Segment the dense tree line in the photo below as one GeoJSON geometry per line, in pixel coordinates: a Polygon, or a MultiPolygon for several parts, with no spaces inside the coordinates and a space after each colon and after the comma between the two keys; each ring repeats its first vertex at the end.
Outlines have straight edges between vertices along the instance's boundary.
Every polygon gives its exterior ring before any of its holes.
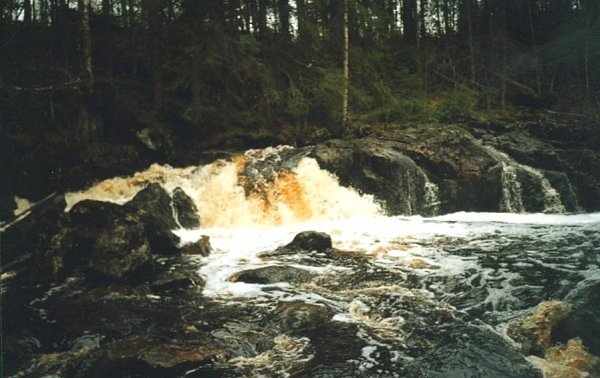
{"type": "Polygon", "coordinates": [[[550,107],[579,112],[600,110],[600,2],[592,0],[197,0],[3,0],[0,4],[0,48],[4,57],[0,64],[0,88],[45,99],[39,110],[53,119],[55,98],[73,89],[83,105],[77,118],[85,123],[89,101],[100,90],[125,95],[133,106],[146,110],[154,117],[201,127],[205,131],[217,130],[226,125],[252,128],[282,124],[340,126],[347,118],[386,121],[427,118],[444,119],[469,115],[474,109],[505,109],[513,105],[550,107]]]}

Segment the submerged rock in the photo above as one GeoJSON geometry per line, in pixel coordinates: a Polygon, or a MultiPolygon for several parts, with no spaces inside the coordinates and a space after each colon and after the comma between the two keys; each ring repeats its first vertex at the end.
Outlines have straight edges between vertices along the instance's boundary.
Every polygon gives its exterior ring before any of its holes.
{"type": "Polygon", "coordinates": [[[192,199],[179,187],[174,189],[172,196],[173,196],[173,204],[179,224],[185,228],[196,228],[200,226],[200,219],[198,215],[198,210],[192,199]]]}
{"type": "Polygon", "coordinates": [[[266,266],[268,267],[263,267],[239,272],[232,275],[229,279],[232,282],[241,282],[259,284],[269,284],[285,282],[292,283],[302,283],[310,281],[316,275],[306,270],[289,266],[266,266]]]}

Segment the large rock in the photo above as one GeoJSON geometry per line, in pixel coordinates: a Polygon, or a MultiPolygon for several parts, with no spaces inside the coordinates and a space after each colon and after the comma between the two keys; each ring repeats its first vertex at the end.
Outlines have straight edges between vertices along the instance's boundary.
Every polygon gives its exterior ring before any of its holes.
{"type": "Polygon", "coordinates": [[[332,242],[331,238],[328,234],[320,232],[312,231],[306,231],[300,233],[296,235],[292,241],[283,248],[292,250],[296,250],[313,251],[323,252],[328,250],[332,248],[332,242]]]}
{"type": "Polygon", "coordinates": [[[412,159],[401,152],[398,147],[399,143],[371,138],[365,138],[352,141],[336,140],[317,146],[311,154],[319,162],[320,166],[336,174],[344,185],[352,186],[362,192],[372,194],[383,203],[385,208],[389,214],[421,214],[432,215],[438,213],[437,190],[430,181],[426,173],[412,159]]]}
{"type": "Polygon", "coordinates": [[[125,208],[114,204],[86,200],[76,204],[70,212],[72,223],[71,251],[65,256],[64,263],[65,267],[68,271],[87,266],[93,271],[105,276],[120,279],[133,272],[150,260],[150,245],[144,223],[137,214],[128,212],[125,208]]]}
{"type": "Polygon", "coordinates": [[[134,198],[123,207],[138,215],[145,226],[153,253],[157,254],[172,255],[179,253],[178,247],[180,240],[171,230],[179,228],[174,218],[173,209],[171,205],[171,198],[167,192],[158,184],[153,183],[149,185],[144,189],[136,194],[134,198]]]}
{"type": "Polygon", "coordinates": [[[569,295],[565,299],[572,307],[572,311],[558,326],[555,332],[555,336],[562,341],[574,338],[579,337],[592,354],[600,356],[600,280],[593,280],[583,282],[569,295]]]}
{"type": "Polygon", "coordinates": [[[294,283],[301,283],[310,281],[314,276],[314,274],[306,270],[289,266],[269,266],[247,270],[233,274],[229,279],[232,282],[241,282],[259,284],[270,284],[283,282],[294,283]]]}
{"type": "Polygon", "coordinates": [[[286,245],[271,251],[260,252],[259,256],[263,258],[269,258],[278,256],[291,255],[299,253],[307,254],[313,252],[330,254],[333,250],[331,237],[325,233],[314,231],[305,231],[296,235],[292,241],[286,245]]]}
{"type": "Polygon", "coordinates": [[[488,378],[542,378],[541,372],[535,368],[519,353],[499,335],[489,330],[471,325],[452,325],[446,329],[442,327],[436,331],[438,346],[431,351],[414,360],[412,364],[408,366],[406,376],[413,377],[440,378],[463,378],[467,377],[488,378]]]}
{"type": "Polygon", "coordinates": [[[173,194],[173,204],[179,224],[185,228],[196,228],[200,226],[200,219],[198,215],[198,210],[192,199],[179,187],[174,189],[173,194]]]}

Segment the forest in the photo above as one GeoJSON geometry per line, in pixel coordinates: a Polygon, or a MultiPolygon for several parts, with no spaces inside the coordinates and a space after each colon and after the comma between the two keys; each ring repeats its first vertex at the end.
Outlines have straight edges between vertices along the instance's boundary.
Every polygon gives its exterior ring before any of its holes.
{"type": "Polygon", "coordinates": [[[108,96],[117,96],[119,102],[150,122],[167,122],[173,127],[193,127],[205,134],[226,128],[260,129],[287,126],[324,127],[336,134],[341,124],[348,122],[445,122],[481,116],[486,113],[509,112],[516,106],[597,115],[600,108],[600,4],[593,0],[309,0],[294,1],[284,0],[97,0],[4,0],[0,6],[2,62],[0,68],[0,86],[3,112],[1,123],[10,131],[33,124],[77,124],[82,138],[93,138],[88,114],[70,114],[73,102],[89,108],[83,113],[102,112],[108,96]]]}

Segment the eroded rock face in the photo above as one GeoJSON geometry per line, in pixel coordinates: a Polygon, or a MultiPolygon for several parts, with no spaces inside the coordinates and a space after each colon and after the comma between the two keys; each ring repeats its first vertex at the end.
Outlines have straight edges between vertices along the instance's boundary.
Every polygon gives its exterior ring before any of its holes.
{"type": "Polygon", "coordinates": [[[311,155],[319,162],[320,166],[336,174],[344,185],[352,186],[362,192],[372,194],[383,203],[386,211],[390,214],[417,214],[432,215],[438,212],[437,188],[428,178],[426,173],[410,158],[400,151],[398,143],[372,138],[365,138],[357,140],[349,141],[335,140],[316,146],[311,155]]]}

